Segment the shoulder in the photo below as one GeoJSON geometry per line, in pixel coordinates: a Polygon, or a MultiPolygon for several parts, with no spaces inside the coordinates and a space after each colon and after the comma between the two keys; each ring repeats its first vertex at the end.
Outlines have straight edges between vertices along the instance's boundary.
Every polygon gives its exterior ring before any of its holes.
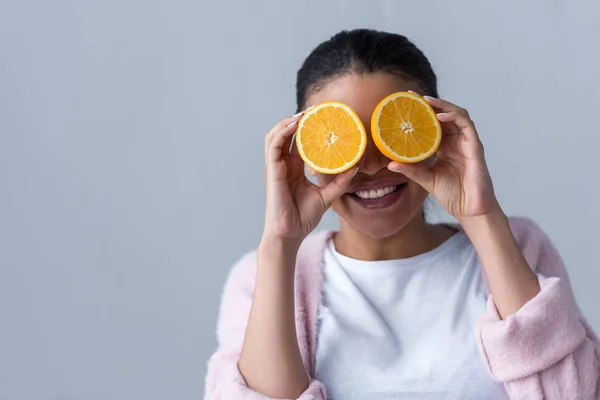
{"type": "Polygon", "coordinates": [[[225,286],[226,291],[230,287],[247,287],[253,284],[256,275],[257,257],[257,250],[252,250],[242,255],[235,264],[231,267],[225,286]]]}
{"type": "MultiPolygon", "coordinates": [[[[549,272],[553,274],[563,274],[563,262],[558,252],[550,239],[540,225],[530,218],[519,216],[514,216],[508,218],[510,228],[516,243],[518,245],[530,267],[536,272],[549,272]]],[[[459,229],[461,229],[459,225],[455,225],[459,229]]]]}
{"type": "Polygon", "coordinates": [[[528,217],[520,216],[512,216],[508,218],[510,227],[514,234],[523,237],[532,236],[536,237],[545,234],[539,224],[532,219],[528,217]]]}
{"type": "MultiPolygon", "coordinates": [[[[543,243],[549,241],[548,237],[541,227],[533,220],[531,218],[519,216],[508,217],[509,226],[516,242],[522,250],[526,248],[531,249],[539,246],[543,243]]],[[[463,231],[462,227],[458,224],[448,224],[453,228],[460,231],[463,231]]]]}
{"type": "Polygon", "coordinates": [[[523,250],[536,250],[551,243],[550,239],[540,225],[530,218],[526,217],[516,216],[514,217],[509,217],[509,225],[517,243],[521,248],[523,250]]]}
{"type": "Polygon", "coordinates": [[[319,231],[308,236],[302,244],[299,250],[296,264],[296,268],[301,272],[312,269],[316,267],[319,267],[322,261],[324,252],[328,241],[333,236],[333,231],[323,230],[325,231],[319,231]]]}
{"type": "Polygon", "coordinates": [[[531,218],[519,216],[512,217],[509,217],[509,225],[517,242],[521,247],[528,246],[548,240],[548,237],[541,227],[533,220],[531,218]]]}
{"type": "Polygon", "coordinates": [[[559,254],[554,245],[546,233],[536,222],[529,218],[523,217],[509,217],[509,224],[518,245],[529,264],[534,271],[539,272],[543,269],[551,269],[552,275],[558,274],[563,268],[563,263],[559,254]]]}

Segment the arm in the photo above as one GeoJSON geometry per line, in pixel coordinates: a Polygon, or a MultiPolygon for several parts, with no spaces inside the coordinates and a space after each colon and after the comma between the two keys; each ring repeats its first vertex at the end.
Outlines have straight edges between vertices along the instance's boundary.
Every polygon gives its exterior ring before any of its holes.
{"type": "Polygon", "coordinates": [[[516,399],[543,399],[548,400],[569,399],[600,400],[600,343],[579,311],[574,299],[566,272],[558,254],[541,230],[528,220],[521,220],[512,224],[512,232],[497,201],[484,155],[484,149],[474,124],[466,110],[445,100],[424,97],[435,110],[442,124],[444,137],[438,151],[435,163],[426,165],[390,163],[388,168],[403,173],[430,192],[446,210],[457,219],[475,246],[490,286],[487,311],[477,322],[478,345],[492,375],[496,380],[504,382],[510,397],[516,399]]]}
{"type": "Polygon", "coordinates": [[[523,305],[539,293],[540,287],[536,275],[530,268],[521,250],[517,244],[509,225],[508,218],[499,210],[498,212],[470,218],[466,218],[460,221],[461,225],[473,243],[484,270],[499,316],[503,319],[519,310],[523,305]]]}
{"type": "MultiPolygon", "coordinates": [[[[251,253],[243,258],[234,266],[227,280],[222,298],[217,328],[218,348],[209,361],[205,389],[205,400],[268,400],[272,398],[259,392],[260,388],[248,387],[248,382],[241,373],[239,367],[242,350],[245,340],[246,330],[250,330],[249,316],[252,308],[254,313],[253,299],[256,285],[258,291],[257,262],[257,253],[251,253]]],[[[304,400],[322,400],[326,399],[324,386],[320,382],[313,380],[304,393],[295,397],[291,396],[286,398],[304,400]]],[[[246,362],[246,367],[250,367],[255,376],[257,372],[263,371],[265,367],[269,370],[269,364],[274,362],[280,366],[282,357],[270,357],[277,355],[272,350],[268,357],[257,358],[257,365],[250,365],[246,362]]],[[[301,376],[307,377],[303,369],[301,376]]],[[[261,297],[257,291],[257,297],[261,297]]]]}
{"type": "Polygon", "coordinates": [[[297,153],[292,153],[292,136],[303,113],[281,120],[265,137],[265,165],[266,199],[265,222],[262,241],[258,251],[258,265],[253,276],[243,276],[235,269],[228,282],[223,298],[218,330],[219,348],[209,364],[206,395],[209,400],[267,399],[271,396],[281,398],[296,398],[304,400],[318,400],[326,398],[324,386],[318,381],[309,381],[300,351],[296,333],[295,286],[294,281],[296,257],[301,243],[319,223],[322,217],[333,201],[345,193],[356,170],[350,170],[338,175],[329,183],[322,187],[312,184],[305,176],[304,163],[297,153]]]}
{"type": "MultiPolygon", "coordinates": [[[[512,239],[502,236],[503,227],[489,229],[498,232],[487,235],[483,229],[480,240],[486,238],[491,241],[495,234],[501,240],[484,246],[480,258],[487,277],[491,292],[485,314],[480,317],[476,327],[479,347],[490,372],[495,379],[504,383],[511,398],[519,399],[524,398],[553,400],[558,399],[576,399],[595,400],[600,399],[600,342],[579,310],[574,298],[567,274],[559,254],[542,230],[529,219],[511,220],[512,239]],[[531,296],[534,287],[529,281],[526,285],[518,281],[528,276],[517,266],[521,263],[519,257],[513,259],[516,265],[510,265],[508,256],[499,256],[499,260],[491,258],[495,246],[500,253],[502,243],[516,243],[525,262],[535,276],[539,289],[537,293],[519,307],[518,303],[531,296]],[[504,274],[493,269],[505,267],[504,274]],[[509,313],[501,316],[500,307],[509,313]],[[513,300],[508,296],[515,296],[518,300],[513,300]],[[507,261],[502,266],[500,259],[507,261]],[[517,307],[513,312],[509,307],[517,307]],[[513,283],[515,287],[507,287],[513,283]]],[[[509,255],[513,250],[510,244],[505,247],[509,255]]]]}
{"type": "Polygon", "coordinates": [[[255,390],[275,398],[297,398],[308,387],[309,381],[304,368],[297,341],[295,322],[294,291],[294,277],[295,261],[298,248],[296,244],[288,244],[280,240],[270,240],[262,243],[258,251],[258,269],[255,293],[239,365],[241,372],[249,386],[255,390]]]}

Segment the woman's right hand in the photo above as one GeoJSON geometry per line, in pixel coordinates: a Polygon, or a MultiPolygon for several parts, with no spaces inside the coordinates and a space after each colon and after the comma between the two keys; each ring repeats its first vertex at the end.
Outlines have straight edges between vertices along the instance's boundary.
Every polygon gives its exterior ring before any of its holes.
{"type": "Polygon", "coordinates": [[[283,119],[265,137],[266,212],[263,238],[257,250],[257,270],[253,298],[241,354],[238,365],[241,374],[250,388],[271,398],[299,398],[309,385],[310,380],[306,373],[298,344],[295,307],[295,267],[298,248],[305,237],[315,228],[330,205],[346,191],[354,169],[339,175],[324,188],[313,184],[305,177],[304,164],[293,144],[292,138],[301,115],[283,119]]]}
{"type": "Polygon", "coordinates": [[[323,187],[319,187],[308,180],[304,171],[304,164],[298,153],[292,138],[303,112],[295,116],[283,119],[265,136],[266,213],[263,239],[272,239],[289,241],[299,246],[303,239],[316,228],[324,214],[334,201],[345,193],[358,167],[355,167],[338,175],[330,183],[323,187]]]}

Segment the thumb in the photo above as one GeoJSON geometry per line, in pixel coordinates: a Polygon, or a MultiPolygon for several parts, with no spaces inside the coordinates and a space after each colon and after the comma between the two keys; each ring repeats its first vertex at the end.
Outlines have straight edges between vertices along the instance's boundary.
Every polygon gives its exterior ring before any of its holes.
{"type": "Polygon", "coordinates": [[[327,210],[331,206],[332,202],[341,197],[348,189],[351,181],[358,171],[358,167],[355,167],[336,176],[335,179],[324,187],[320,189],[321,196],[323,200],[324,204],[327,210]]]}
{"type": "Polygon", "coordinates": [[[430,170],[428,165],[418,164],[411,164],[395,162],[390,162],[387,168],[394,172],[401,173],[411,180],[412,180],[422,187],[431,194],[434,186],[434,173],[430,170]]]}

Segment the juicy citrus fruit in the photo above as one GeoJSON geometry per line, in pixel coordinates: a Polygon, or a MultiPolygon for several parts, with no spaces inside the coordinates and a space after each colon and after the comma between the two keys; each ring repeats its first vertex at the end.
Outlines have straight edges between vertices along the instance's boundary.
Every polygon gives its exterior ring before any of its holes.
{"type": "Polygon", "coordinates": [[[326,174],[337,174],[352,168],[360,159],[364,153],[367,142],[367,138],[364,126],[355,112],[347,105],[337,102],[326,102],[318,105],[306,112],[299,122],[296,134],[296,142],[299,153],[306,165],[318,172],[326,174]]]}
{"type": "Polygon", "coordinates": [[[414,163],[422,161],[433,155],[439,147],[442,136],[442,131],[440,123],[434,110],[421,96],[408,92],[399,92],[390,95],[380,102],[373,113],[371,124],[371,131],[374,143],[383,154],[394,161],[405,163],[414,163]]]}

